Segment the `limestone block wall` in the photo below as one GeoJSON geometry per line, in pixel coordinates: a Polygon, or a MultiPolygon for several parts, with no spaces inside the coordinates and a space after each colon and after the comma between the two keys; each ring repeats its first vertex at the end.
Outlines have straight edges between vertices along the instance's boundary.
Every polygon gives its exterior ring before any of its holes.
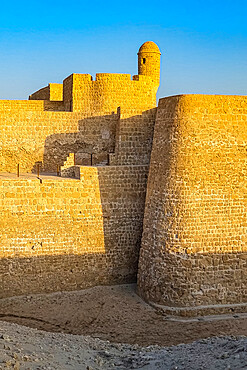
{"type": "Polygon", "coordinates": [[[64,79],[63,84],[63,99],[65,111],[69,111],[69,112],[73,111],[73,75],[71,75],[64,79]]]}
{"type": "Polygon", "coordinates": [[[139,115],[143,111],[156,107],[156,95],[158,87],[149,76],[134,76],[132,81],[130,74],[120,74],[98,73],[94,82],[91,75],[87,74],[73,74],[65,79],[63,85],[63,93],[65,110],[75,112],[79,111],[105,114],[105,112],[115,112],[120,105],[123,110],[129,111],[130,115],[135,112],[139,111],[139,115]]]}
{"type": "Polygon", "coordinates": [[[247,296],[247,161],[246,153],[247,135],[247,96],[220,96],[188,95],[161,99],[158,107],[148,183],[142,243],[139,265],[138,282],[139,292],[146,300],[161,305],[164,312],[186,315],[229,311],[246,310],[247,296]]]}
{"type": "Polygon", "coordinates": [[[41,89],[35,92],[29,96],[29,100],[40,100],[59,101],[63,101],[63,84],[54,83],[50,83],[48,86],[41,89]]]}
{"type": "Polygon", "coordinates": [[[1,284],[0,297],[24,294],[80,289],[99,284],[108,284],[134,282],[136,278],[138,257],[140,245],[148,166],[119,166],[115,167],[78,167],[81,180],[45,177],[41,180],[24,178],[18,179],[0,178],[0,204],[1,208],[0,219],[0,278],[1,284]]]}
{"type": "Polygon", "coordinates": [[[44,111],[62,111],[63,113],[64,109],[64,106],[63,101],[55,101],[45,100],[44,103],[44,111]]]}
{"type": "Polygon", "coordinates": [[[29,96],[29,100],[50,100],[50,96],[49,85],[47,86],[42,88],[35,92],[29,96]]]}
{"type": "Polygon", "coordinates": [[[117,125],[116,132],[116,141],[115,152],[111,158],[111,163],[116,163],[120,165],[124,165],[131,164],[135,165],[142,164],[149,164],[151,154],[152,144],[156,113],[157,109],[153,108],[144,112],[141,114],[131,112],[132,116],[131,117],[129,111],[121,110],[120,118],[117,125]]]}
{"type": "Polygon", "coordinates": [[[156,94],[159,86],[160,76],[160,51],[158,46],[152,41],[148,41],[141,45],[138,54],[138,75],[134,75],[131,79],[131,74],[113,73],[97,73],[95,79],[89,74],[82,74],[74,73],[64,79],[63,84],[50,84],[46,87],[32,94],[29,99],[39,99],[63,101],[64,105],[64,110],[70,112],[84,112],[88,114],[99,114],[103,115],[110,112],[115,112],[119,106],[126,111],[138,111],[140,115],[142,112],[156,107],[156,94]]]}
{"type": "Polygon", "coordinates": [[[0,101],[0,172],[15,172],[17,164],[20,162],[21,172],[30,172],[35,170],[35,164],[42,161],[44,170],[55,172],[58,165],[62,166],[70,152],[107,153],[114,150],[115,144],[115,129],[118,118],[117,114],[106,114],[103,116],[96,115],[93,117],[82,112],[64,112],[54,111],[54,106],[59,107],[62,102],[56,102],[33,100],[27,101],[0,101]]]}
{"type": "MultiPolygon", "coordinates": [[[[122,110],[131,110],[141,112],[156,107],[156,95],[158,87],[157,85],[153,84],[151,78],[143,76],[135,80],[131,80],[131,76],[127,74],[113,74],[101,73],[96,75],[96,79],[93,83],[94,94],[94,102],[98,111],[115,111],[118,106],[120,106],[122,110]]],[[[130,111],[131,117],[133,115],[130,111]]]]}
{"type": "Polygon", "coordinates": [[[55,83],[51,83],[49,84],[50,94],[50,101],[63,101],[63,84],[55,83]]]}
{"type": "Polygon", "coordinates": [[[22,173],[36,171],[37,164],[41,164],[41,170],[48,172],[57,172],[57,166],[63,166],[69,153],[76,153],[76,164],[90,164],[91,153],[93,153],[93,163],[108,163],[108,153],[114,153],[114,159],[111,164],[127,165],[131,164],[136,165],[149,163],[152,144],[153,131],[155,120],[156,108],[142,112],[138,109],[124,110],[119,110],[115,113],[105,114],[96,113],[92,114],[81,112],[71,112],[59,111],[61,106],[63,110],[63,102],[53,101],[31,100],[27,101],[0,101],[0,172],[16,172],[18,162],[22,173]]]}
{"type": "Polygon", "coordinates": [[[62,166],[69,153],[76,153],[79,163],[85,163],[84,157],[93,154],[99,157],[99,162],[106,161],[109,153],[114,153],[117,146],[117,155],[112,163],[121,165],[134,164],[149,164],[155,115],[156,95],[157,87],[149,76],[134,76],[132,81],[130,75],[124,74],[97,74],[95,82],[90,75],[82,74],[73,74],[64,80],[63,84],[50,84],[46,87],[31,95],[29,101],[0,101],[0,123],[1,127],[0,140],[0,172],[15,172],[19,163],[23,172],[35,171],[37,164],[41,164],[44,171],[55,172],[58,166],[62,166]],[[119,121],[119,114],[115,113],[120,105],[123,114],[120,125],[119,121]],[[116,139],[116,131],[119,126],[118,137],[116,139]]]}
{"type": "MultiPolygon", "coordinates": [[[[47,171],[51,170],[56,171],[57,165],[63,165],[66,160],[69,153],[75,153],[76,163],[79,164],[87,164],[88,160],[90,165],[91,152],[93,154],[93,158],[97,159],[97,154],[103,156],[107,159],[107,153],[115,151],[115,138],[116,126],[119,118],[118,114],[113,114],[100,115],[100,116],[87,117],[77,120],[77,130],[64,130],[63,134],[56,129],[55,127],[54,134],[50,135],[45,139],[43,156],[44,168],[47,171]],[[86,155],[86,163],[80,159],[86,155]]],[[[75,118],[81,115],[79,113],[65,113],[75,118]]],[[[93,163],[97,163],[96,159],[93,163]]]]}

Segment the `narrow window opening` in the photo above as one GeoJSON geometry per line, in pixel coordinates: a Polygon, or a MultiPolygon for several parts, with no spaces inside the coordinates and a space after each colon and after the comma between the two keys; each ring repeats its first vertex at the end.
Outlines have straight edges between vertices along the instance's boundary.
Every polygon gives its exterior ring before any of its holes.
{"type": "Polygon", "coordinates": [[[143,64],[147,63],[146,62],[146,58],[143,58],[143,64]]]}

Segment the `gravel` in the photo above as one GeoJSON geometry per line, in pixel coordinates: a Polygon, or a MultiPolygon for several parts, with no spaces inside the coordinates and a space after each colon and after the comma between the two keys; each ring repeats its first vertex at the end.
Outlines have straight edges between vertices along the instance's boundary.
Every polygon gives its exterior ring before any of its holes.
{"type": "Polygon", "coordinates": [[[198,340],[188,344],[181,344],[169,347],[150,346],[146,347],[141,347],[137,345],[121,344],[116,344],[87,336],[58,333],[51,333],[2,321],[0,325],[0,369],[44,369],[49,370],[60,369],[84,369],[88,370],[107,369],[174,369],[247,369],[247,337],[243,336],[238,337],[232,336],[216,337],[198,340]]]}

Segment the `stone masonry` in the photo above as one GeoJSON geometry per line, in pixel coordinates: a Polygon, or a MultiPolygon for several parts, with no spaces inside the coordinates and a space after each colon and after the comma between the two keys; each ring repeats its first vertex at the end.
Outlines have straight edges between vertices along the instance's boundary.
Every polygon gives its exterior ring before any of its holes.
{"type": "Polygon", "coordinates": [[[246,311],[247,293],[247,161],[246,153],[247,133],[246,127],[247,117],[247,97],[233,96],[220,96],[188,95],[161,99],[159,103],[155,126],[154,140],[150,166],[138,278],[139,292],[148,301],[160,305],[163,311],[170,314],[190,315],[205,313],[246,311]]]}
{"type": "Polygon", "coordinates": [[[154,42],[146,42],[140,48],[138,54],[138,75],[99,73],[94,80],[89,74],[72,74],[60,84],[52,83],[32,94],[27,101],[0,101],[0,205],[0,265],[1,297],[32,293],[82,289],[93,285],[135,282],[138,273],[138,292],[143,298],[166,314],[189,316],[204,314],[247,311],[247,225],[246,214],[247,198],[246,172],[247,166],[246,147],[247,97],[239,96],[182,95],[161,99],[156,108],[156,96],[160,78],[160,50],[154,42]],[[21,176],[16,178],[17,164],[20,164],[21,176]],[[39,167],[40,175],[36,175],[39,167]]]}
{"type": "Polygon", "coordinates": [[[130,75],[118,74],[97,74],[95,82],[90,75],[74,74],[64,80],[63,84],[50,84],[30,96],[28,101],[0,101],[1,128],[0,165],[0,202],[1,206],[0,221],[0,263],[1,297],[22,294],[79,289],[94,285],[132,282],[136,281],[137,269],[142,230],[148,168],[151,153],[153,132],[156,113],[156,94],[159,84],[157,73],[160,67],[160,53],[155,43],[147,43],[148,50],[139,51],[139,57],[146,58],[151,54],[149,71],[139,69],[139,73],[131,79],[130,75]],[[15,173],[19,162],[21,174],[20,178],[6,172],[15,173]],[[37,177],[38,165],[42,174],[37,177]],[[153,77],[150,66],[155,66],[153,77]],[[63,177],[55,176],[58,170],[63,177]],[[26,171],[34,175],[24,175],[26,171]]]}

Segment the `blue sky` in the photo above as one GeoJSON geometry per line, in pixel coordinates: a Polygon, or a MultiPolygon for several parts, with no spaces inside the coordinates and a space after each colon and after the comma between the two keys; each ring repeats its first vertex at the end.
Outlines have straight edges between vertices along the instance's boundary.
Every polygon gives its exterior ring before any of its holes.
{"type": "Polygon", "coordinates": [[[42,1],[42,2],[26,1],[11,1],[1,3],[0,26],[0,99],[27,99],[29,94],[51,82],[60,82],[71,73],[89,73],[93,75],[98,72],[126,73],[137,74],[137,50],[143,42],[151,40],[157,43],[162,53],[161,85],[157,97],[186,93],[227,94],[247,95],[247,0],[217,0],[137,1],[64,1],[42,1]]]}

